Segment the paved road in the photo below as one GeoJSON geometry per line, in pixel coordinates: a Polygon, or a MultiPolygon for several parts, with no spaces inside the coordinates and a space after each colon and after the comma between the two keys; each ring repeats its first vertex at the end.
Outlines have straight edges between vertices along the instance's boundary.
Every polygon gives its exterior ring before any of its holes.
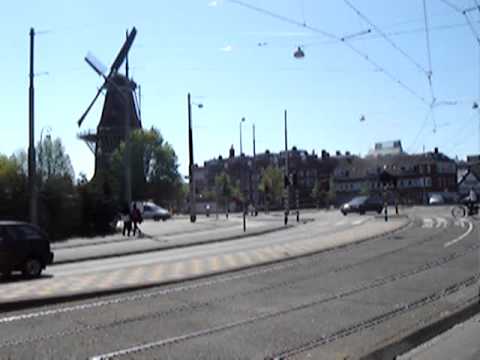
{"type": "MultiPolygon", "coordinates": [[[[34,281],[24,281],[19,277],[13,281],[0,285],[0,306],[5,307],[6,303],[17,303],[21,301],[63,297],[73,295],[152,285],[186,278],[203,276],[209,274],[278,260],[349,243],[394,230],[408,223],[407,218],[398,218],[386,223],[382,220],[364,216],[354,216],[338,220],[338,214],[319,213],[316,221],[282,231],[259,236],[252,236],[232,241],[192,246],[184,248],[117,257],[99,260],[92,260],[49,267],[42,279],[34,281]]],[[[96,247],[104,249],[106,245],[99,245],[96,247]]],[[[82,246],[78,251],[84,250],[82,246]]]]}
{"type": "MultiPolygon", "coordinates": [[[[352,359],[363,355],[458,309],[471,301],[476,301],[479,261],[478,227],[469,222],[455,224],[441,208],[424,212],[417,210],[418,220],[399,233],[288,261],[175,285],[91,300],[4,314],[0,318],[0,351],[2,358],[29,359],[87,359],[261,359],[286,356],[296,359],[352,359]]],[[[311,233],[310,239],[314,240],[317,234],[311,233]]]]}

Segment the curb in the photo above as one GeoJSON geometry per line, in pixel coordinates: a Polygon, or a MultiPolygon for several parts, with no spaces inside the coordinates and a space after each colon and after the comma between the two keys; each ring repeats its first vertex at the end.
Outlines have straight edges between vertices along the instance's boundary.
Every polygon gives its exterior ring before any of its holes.
{"type": "Polygon", "coordinates": [[[263,266],[268,266],[307,257],[310,257],[348,247],[349,246],[356,246],[365,242],[389,236],[407,229],[412,223],[412,219],[408,218],[407,222],[398,228],[379,234],[368,237],[349,243],[315,251],[274,260],[244,266],[238,268],[219,271],[209,272],[199,275],[195,275],[182,278],[156,282],[148,284],[131,285],[102,290],[65,295],[60,295],[37,299],[21,299],[0,303],[0,313],[23,310],[29,308],[56,304],[66,302],[85,300],[96,297],[120,294],[127,292],[142,290],[147,290],[155,287],[173,285],[189,281],[199,280],[247,270],[263,266]]]}
{"type": "MultiPolygon", "coordinates": [[[[68,259],[57,261],[50,265],[51,266],[95,260],[112,258],[133,255],[164,251],[189,247],[223,242],[242,239],[255,236],[259,236],[289,229],[295,227],[292,225],[285,226],[264,230],[252,233],[247,233],[238,235],[234,235],[222,238],[180,244],[168,245],[162,247],[139,250],[133,250],[115,254],[94,255],[82,258],[74,259],[68,259]]],[[[151,239],[156,239],[152,237],[151,239]]]]}
{"type": "Polygon", "coordinates": [[[412,332],[398,340],[383,347],[377,349],[359,358],[361,360],[384,360],[382,359],[395,360],[399,356],[406,353],[415,348],[429,341],[447,331],[458,324],[466,321],[470,318],[480,313],[480,294],[470,300],[474,301],[469,305],[446,317],[436,321],[424,327],[412,332]]]}

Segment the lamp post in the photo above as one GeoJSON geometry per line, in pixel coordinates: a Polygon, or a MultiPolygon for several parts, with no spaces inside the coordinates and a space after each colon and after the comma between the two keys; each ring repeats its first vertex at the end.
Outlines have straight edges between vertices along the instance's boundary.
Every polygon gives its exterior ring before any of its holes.
{"type": "MultiPolygon", "coordinates": [[[[192,105],[191,99],[191,95],[189,92],[187,96],[188,116],[188,132],[189,154],[189,184],[190,206],[190,220],[193,224],[196,220],[195,197],[194,165],[193,150],[192,118],[191,104],[192,105]]],[[[200,104],[192,103],[199,108],[203,108],[203,104],[200,104]]]]}
{"type": "Polygon", "coordinates": [[[251,215],[253,215],[257,216],[258,212],[257,211],[257,197],[256,166],[256,153],[255,132],[255,124],[252,124],[253,146],[253,152],[252,173],[252,194],[253,212],[255,212],[251,215]]]}
{"type": "Polygon", "coordinates": [[[285,151],[285,185],[284,194],[285,200],[284,198],[285,203],[284,224],[286,225],[288,224],[289,206],[289,175],[288,160],[289,156],[288,151],[288,144],[287,139],[288,141],[287,126],[287,110],[285,110],[284,113],[284,129],[285,151]]]}
{"type": "Polygon", "coordinates": [[[240,166],[241,170],[240,179],[240,190],[242,197],[242,206],[243,230],[245,233],[246,229],[246,216],[244,186],[245,188],[244,179],[244,159],[243,155],[242,134],[242,123],[245,122],[245,117],[242,117],[240,123],[239,122],[240,136],[240,166]]]}
{"type": "Polygon", "coordinates": [[[34,224],[38,224],[37,213],[37,204],[36,177],[36,158],[34,140],[34,43],[35,31],[32,27],[29,34],[30,36],[30,71],[29,78],[30,82],[29,87],[29,136],[28,159],[28,171],[29,197],[29,212],[30,222],[34,224]]]}

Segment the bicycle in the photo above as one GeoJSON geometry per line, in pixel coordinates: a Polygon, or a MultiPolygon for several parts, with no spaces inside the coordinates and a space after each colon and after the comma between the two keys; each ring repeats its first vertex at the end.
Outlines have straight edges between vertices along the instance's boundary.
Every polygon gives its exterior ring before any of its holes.
{"type": "Polygon", "coordinates": [[[462,218],[467,216],[471,217],[475,219],[480,219],[479,214],[479,206],[475,205],[471,214],[469,212],[468,206],[464,205],[456,205],[451,209],[451,213],[454,218],[462,218]]]}

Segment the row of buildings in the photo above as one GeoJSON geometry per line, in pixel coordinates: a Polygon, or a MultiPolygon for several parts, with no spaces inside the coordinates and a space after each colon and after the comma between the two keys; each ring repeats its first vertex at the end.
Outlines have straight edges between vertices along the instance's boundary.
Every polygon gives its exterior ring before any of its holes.
{"type": "MultiPolygon", "coordinates": [[[[430,194],[443,194],[447,199],[456,197],[460,189],[467,192],[472,185],[472,181],[477,183],[480,194],[480,185],[475,170],[470,164],[479,159],[470,158],[465,162],[459,162],[446,156],[436,148],[431,151],[418,154],[408,154],[403,150],[400,140],[382,143],[377,143],[367,156],[362,157],[348,152],[331,154],[324,150],[319,154],[298,149],[294,146],[288,153],[288,166],[290,174],[295,174],[300,203],[302,207],[314,206],[315,200],[312,196],[312,191],[315,185],[329,195],[331,202],[338,205],[360,194],[368,194],[382,191],[382,185],[379,180],[379,175],[383,170],[398,178],[395,192],[402,203],[418,204],[427,202],[430,194]]],[[[284,171],[286,156],[285,152],[273,153],[268,151],[254,156],[236,155],[233,145],[227,158],[220,157],[205,162],[203,166],[195,166],[194,174],[197,202],[202,203],[201,195],[208,191],[215,191],[215,177],[223,172],[240,182],[242,191],[250,203],[256,203],[261,209],[265,200],[258,188],[263,171],[269,166],[277,167],[284,171]]]]}

